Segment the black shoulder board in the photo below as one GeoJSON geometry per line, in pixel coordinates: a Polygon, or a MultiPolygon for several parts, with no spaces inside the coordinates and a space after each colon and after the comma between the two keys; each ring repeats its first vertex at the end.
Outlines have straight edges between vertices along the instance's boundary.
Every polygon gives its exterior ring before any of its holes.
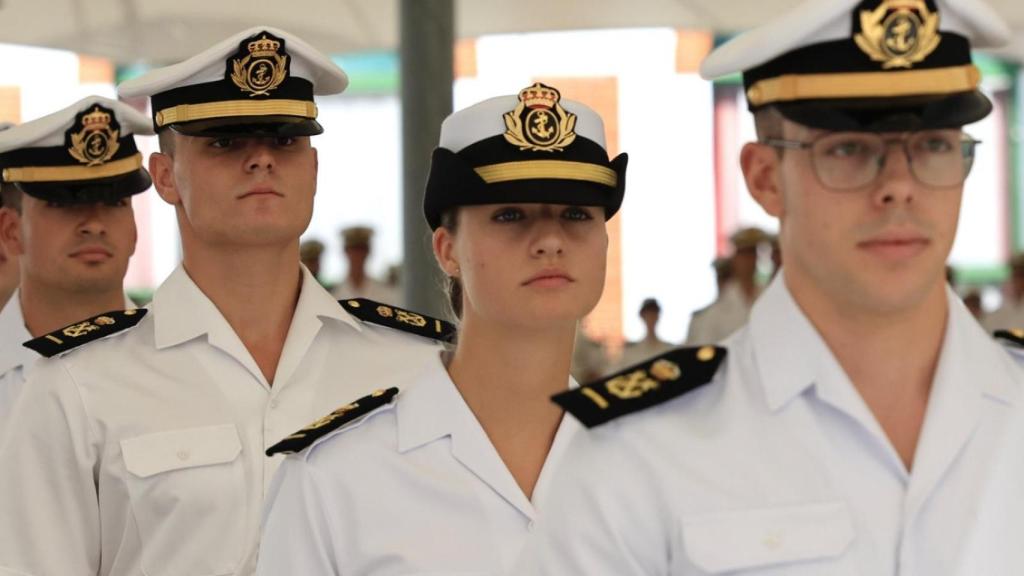
{"type": "Polygon", "coordinates": [[[1024,330],[1018,329],[1013,329],[1009,330],[997,330],[994,332],[994,336],[997,340],[1001,340],[1018,347],[1024,347],[1024,330]]]}
{"type": "Polygon", "coordinates": [[[351,421],[391,402],[399,391],[395,386],[384,390],[378,390],[349,404],[343,406],[280,441],[266,450],[266,456],[272,456],[279,453],[289,454],[300,452],[321,437],[351,421]]]}
{"type": "Polygon", "coordinates": [[[124,310],[111,311],[83,321],[75,323],[61,329],[23,343],[24,346],[35,351],[45,357],[52,357],[90,342],[113,334],[134,326],[145,316],[148,310],[144,308],[124,310]]]}
{"type": "Polygon", "coordinates": [[[705,346],[675,349],[589,384],[552,396],[553,400],[588,428],[602,424],[620,416],[641,410],[659,404],[695,389],[711,381],[728,352],[725,348],[705,346]]]}
{"type": "Polygon", "coordinates": [[[363,321],[438,340],[449,343],[453,341],[457,331],[455,325],[449,322],[406,310],[387,304],[380,303],[362,298],[354,298],[339,301],[346,311],[363,321]]]}

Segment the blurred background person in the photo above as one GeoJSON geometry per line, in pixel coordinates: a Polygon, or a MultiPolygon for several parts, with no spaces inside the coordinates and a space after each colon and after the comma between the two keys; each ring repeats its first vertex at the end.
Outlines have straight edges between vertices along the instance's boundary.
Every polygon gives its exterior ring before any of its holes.
{"type": "Polygon", "coordinates": [[[324,281],[321,275],[321,260],[324,249],[324,244],[316,239],[304,241],[300,245],[300,258],[302,263],[317,280],[320,284],[329,290],[332,289],[324,281]]]}
{"type": "Polygon", "coordinates": [[[759,228],[749,227],[738,230],[732,236],[733,253],[730,259],[731,277],[726,281],[717,298],[711,305],[694,313],[689,328],[686,343],[691,345],[717,342],[724,339],[747,322],[752,305],[760,294],[762,289],[757,278],[758,253],[761,245],[770,241],[769,235],[759,228]]]}
{"type": "Polygon", "coordinates": [[[372,245],[373,229],[365,226],[351,226],[341,230],[344,254],[348,265],[346,278],[332,290],[332,295],[338,299],[357,298],[365,298],[378,302],[382,302],[402,306],[403,299],[398,291],[393,287],[368,275],[366,268],[367,262],[372,252],[372,245]]]}
{"type": "Polygon", "coordinates": [[[999,329],[1014,329],[1024,327],[1024,253],[1018,253],[1011,258],[1010,267],[1011,275],[1004,289],[1003,301],[1001,306],[990,313],[983,315],[981,321],[984,328],[990,332],[999,329]]]}
{"type": "Polygon", "coordinates": [[[661,308],[657,299],[653,298],[648,298],[643,301],[639,311],[639,315],[644,323],[646,332],[644,338],[639,341],[627,343],[619,360],[618,367],[625,368],[637,364],[644,360],[653,357],[674,347],[671,343],[661,340],[658,336],[656,330],[661,314],[661,308]]]}

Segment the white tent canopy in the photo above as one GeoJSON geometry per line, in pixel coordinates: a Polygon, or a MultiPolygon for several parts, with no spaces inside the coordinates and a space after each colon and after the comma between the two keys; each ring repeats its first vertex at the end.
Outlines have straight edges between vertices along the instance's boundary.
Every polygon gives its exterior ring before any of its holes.
{"type": "MultiPolygon", "coordinates": [[[[305,0],[298,2],[251,0],[0,0],[0,42],[55,47],[109,58],[121,64],[176,62],[246,27],[267,23],[296,33],[329,54],[398,47],[398,2],[394,0],[305,0]]],[[[551,30],[657,26],[707,29],[724,32],[746,29],[800,2],[796,0],[603,0],[594,3],[569,0],[456,0],[456,24],[458,37],[471,37],[488,34],[551,30]]],[[[1020,0],[989,0],[1016,31],[1015,44],[1002,53],[1024,62],[1024,3],[1020,0]]]]}

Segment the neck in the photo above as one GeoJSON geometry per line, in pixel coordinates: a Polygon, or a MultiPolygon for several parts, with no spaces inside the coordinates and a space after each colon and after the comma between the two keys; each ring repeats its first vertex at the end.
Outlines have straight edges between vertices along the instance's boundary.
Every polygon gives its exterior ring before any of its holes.
{"type": "Polygon", "coordinates": [[[31,278],[22,276],[26,279],[21,285],[19,294],[21,308],[26,328],[33,338],[38,337],[76,322],[107,312],[125,309],[125,298],[122,286],[112,286],[110,289],[96,292],[71,291],[34,282],[31,278]]]}
{"type": "Polygon", "coordinates": [[[227,249],[212,249],[205,247],[200,251],[186,251],[184,261],[185,270],[203,293],[213,302],[254,358],[268,382],[272,381],[297,304],[302,282],[296,242],[282,247],[250,249],[234,247],[227,249]]]}
{"type": "Polygon", "coordinates": [[[788,287],[797,303],[822,337],[853,384],[887,434],[908,470],[911,466],[944,340],[949,310],[944,283],[937,283],[911,307],[896,311],[867,310],[852,303],[831,301],[820,292],[797,288],[786,278],[788,287]]]}
{"type": "Polygon", "coordinates": [[[450,376],[525,494],[531,495],[562,418],[562,410],[550,400],[550,396],[567,389],[575,332],[575,325],[537,330],[505,326],[475,318],[471,313],[462,322],[458,347],[448,368],[450,376]]]}

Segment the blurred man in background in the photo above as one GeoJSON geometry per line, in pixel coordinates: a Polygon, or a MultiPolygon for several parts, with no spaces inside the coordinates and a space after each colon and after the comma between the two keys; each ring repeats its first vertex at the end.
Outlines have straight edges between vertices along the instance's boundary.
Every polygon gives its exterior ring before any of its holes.
{"type": "Polygon", "coordinates": [[[346,278],[332,290],[332,294],[339,300],[349,298],[366,298],[371,300],[402,306],[401,296],[393,287],[386,283],[369,276],[366,269],[367,262],[372,252],[372,238],[374,233],[373,229],[365,226],[354,226],[342,229],[341,234],[343,241],[343,247],[348,266],[346,278]]]}

